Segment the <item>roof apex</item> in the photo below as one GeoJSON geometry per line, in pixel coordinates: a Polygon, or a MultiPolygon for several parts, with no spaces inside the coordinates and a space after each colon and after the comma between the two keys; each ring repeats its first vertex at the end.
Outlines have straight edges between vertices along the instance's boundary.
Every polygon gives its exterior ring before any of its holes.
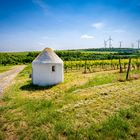
{"type": "Polygon", "coordinates": [[[54,50],[51,48],[47,47],[46,49],[45,47],[43,51],[50,51],[50,52],[54,50]]]}
{"type": "Polygon", "coordinates": [[[62,59],[50,48],[46,48],[34,59],[33,63],[63,63],[62,59]]]}

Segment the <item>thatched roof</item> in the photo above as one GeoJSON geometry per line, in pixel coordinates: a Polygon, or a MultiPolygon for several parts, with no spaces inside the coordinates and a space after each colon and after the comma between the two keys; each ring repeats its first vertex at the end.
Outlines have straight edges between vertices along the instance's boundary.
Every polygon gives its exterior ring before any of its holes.
{"type": "Polygon", "coordinates": [[[58,56],[51,48],[45,48],[34,60],[32,63],[63,63],[62,59],[59,57],[58,56]]]}

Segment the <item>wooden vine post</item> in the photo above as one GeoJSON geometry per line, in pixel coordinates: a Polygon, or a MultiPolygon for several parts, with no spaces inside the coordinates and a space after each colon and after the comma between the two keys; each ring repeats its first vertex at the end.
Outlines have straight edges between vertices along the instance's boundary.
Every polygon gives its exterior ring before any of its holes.
{"type": "Polygon", "coordinates": [[[126,75],[126,79],[127,81],[129,77],[129,73],[131,68],[131,58],[129,58],[129,61],[127,71],[126,75]]]}
{"type": "Polygon", "coordinates": [[[124,72],[123,71],[121,61],[120,57],[119,60],[120,73],[124,72]]]}
{"type": "Polygon", "coordinates": [[[84,73],[87,73],[87,60],[85,60],[85,64],[84,73]]]}

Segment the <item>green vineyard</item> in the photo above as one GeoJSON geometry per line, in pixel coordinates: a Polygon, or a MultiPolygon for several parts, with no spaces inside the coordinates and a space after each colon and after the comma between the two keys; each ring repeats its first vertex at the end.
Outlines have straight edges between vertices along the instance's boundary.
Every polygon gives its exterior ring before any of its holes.
{"type": "MultiPolygon", "coordinates": [[[[100,71],[105,70],[103,71],[111,70],[115,70],[120,69],[120,65],[121,65],[122,68],[125,72],[128,66],[128,59],[115,59],[112,60],[93,60],[77,61],[66,61],[64,62],[64,66],[65,72],[72,71],[76,71],[80,70],[84,72],[91,72],[100,71]],[[120,60],[120,62],[119,64],[119,60],[120,60]]],[[[136,69],[140,69],[140,58],[136,58],[138,59],[132,59],[131,65],[131,69],[136,70],[136,69]]]]}

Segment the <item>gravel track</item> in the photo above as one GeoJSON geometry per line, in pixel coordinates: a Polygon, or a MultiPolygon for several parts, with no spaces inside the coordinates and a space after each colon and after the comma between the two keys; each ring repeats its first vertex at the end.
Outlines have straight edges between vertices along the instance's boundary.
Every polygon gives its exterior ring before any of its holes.
{"type": "Polygon", "coordinates": [[[1,97],[3,93],[5,88],[9,86],[12,81],[17,75],[17,74],[21,72],[25,67],[26,66],[22,65],[20,66],[16,66],[12,69],[2,73],[0,73],[0,95],[1,97]]]}

